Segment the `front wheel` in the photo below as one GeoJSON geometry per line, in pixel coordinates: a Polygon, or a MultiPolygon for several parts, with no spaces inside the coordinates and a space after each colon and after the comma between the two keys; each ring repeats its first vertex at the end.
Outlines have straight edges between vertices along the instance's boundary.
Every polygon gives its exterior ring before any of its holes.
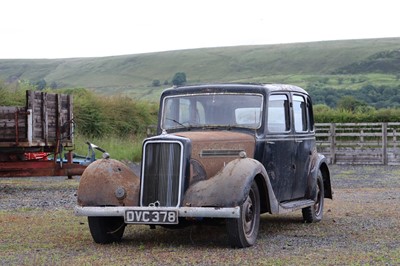
{"type": "Polygon", "coordinates": [[[88,217],[88,221],[90,230],[93,240],[97,243],[104,244],[121,241],[126,225],[124,221],[123,217],[88,217]]]}
{"type": "Polygon", "coordinates": [[[319,170],[316,182],[317,182],[316,187],[316,197],[315,202],[313,206],[307,207],[302,209],[303,219],[306,223],[310,223],[317,222],[321,221],[323,216],[324,194],[324,187],[322,174],[321,170],[319,170]]]}
{"type": "Polygon", "coordinates": [[[235,219],[227,219],[226,224],[230,243],[232,247],[242,248],[252,246],[255,242],[258,234],[260,218],[260,201],[259,190],[254,180],[248,195],[245,200],[240,207],[240,217],[235,219]]]}

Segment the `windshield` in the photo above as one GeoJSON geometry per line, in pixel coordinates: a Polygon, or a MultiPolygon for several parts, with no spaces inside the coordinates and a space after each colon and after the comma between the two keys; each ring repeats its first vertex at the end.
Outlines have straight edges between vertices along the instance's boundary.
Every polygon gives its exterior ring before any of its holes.
{"type": "Polygon", "coordinates": [[[263,98],[261,94],[196,94],[192,95],[168,96],[164,100],[161,125],[162,129],[171,129],[197,127],[239,127],[255,129],[259,128],[261,123],[262,106],[263,98]]]}

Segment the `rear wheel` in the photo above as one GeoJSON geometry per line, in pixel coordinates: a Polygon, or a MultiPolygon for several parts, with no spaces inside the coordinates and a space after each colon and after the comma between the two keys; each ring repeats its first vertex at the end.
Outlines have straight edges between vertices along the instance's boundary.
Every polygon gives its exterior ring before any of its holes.
{"type": "Polygon", "coordinates": [[[317,222],[321,221],[323,216],[324,194],[324,190],[323,179],[321,170],[319,170],[316,182],[317,182],[316,187],[317,190],[316,193],[315,205],[308,207],[302,209],[303,218],[306,223],[310,223],[317,222]]]}
{"type": "Polygon", "coordinates": [[[227,219],[227,229],[230,243],[232,247],[236,247],[241,248],[252,246],[255,242],[258,234],[260,218],[260,200],[259,191],[256,183],[253,181],[251,188],[248,195],[243,203],[240,207],[240,217],[236,219],[227,219]]]}
{"type": "Polygon", "coordinates": [[[121,241],[124,231],[126,225],[124,221],[123,217],[88,217],[88,221],[90,230],[92,237],[96,243],[104,244],[121,241]]]}

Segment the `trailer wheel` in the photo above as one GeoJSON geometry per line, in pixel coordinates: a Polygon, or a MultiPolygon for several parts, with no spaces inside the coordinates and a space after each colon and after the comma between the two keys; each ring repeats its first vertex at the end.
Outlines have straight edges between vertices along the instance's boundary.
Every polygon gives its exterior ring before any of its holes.
{"type": "Polygon", "coordinates": [[[247,197],[240,207],[240,217],[236,219],[227,219],[227,225],[226,223],[230,243],[232,247],[242,248],[252,246],[255,242],[258,234],[260,218],[260,200],[259,191],[256,183],[253,181],[251,188],[247,197]]]}
{"type": "Polygon", "coordinates": [[[123,217],[88,217],[88,222],[90,230],[92,237],[95,242],[100,244],[104,244],[121,241],[126,225],[124,221],[123,217]]]}

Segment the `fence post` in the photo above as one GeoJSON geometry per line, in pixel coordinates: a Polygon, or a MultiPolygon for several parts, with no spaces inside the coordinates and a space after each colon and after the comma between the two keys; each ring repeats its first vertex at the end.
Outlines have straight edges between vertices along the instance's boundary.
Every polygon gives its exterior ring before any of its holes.
{"type": "Polygon", "coordinates": [[[388,143],[387,138],[388,137],[387,130],[388,124],[386,123],[382,123],[382,163],[387,166],[388,162],[387,147],[388,143]]]}
{"type": "Polygon", "coordinates": [[[331,164],[336,164],[336,146],[335,148],[336,142],[336,125],[335,123],[331,123],[330,128],[330,150],[331,164]]]}

